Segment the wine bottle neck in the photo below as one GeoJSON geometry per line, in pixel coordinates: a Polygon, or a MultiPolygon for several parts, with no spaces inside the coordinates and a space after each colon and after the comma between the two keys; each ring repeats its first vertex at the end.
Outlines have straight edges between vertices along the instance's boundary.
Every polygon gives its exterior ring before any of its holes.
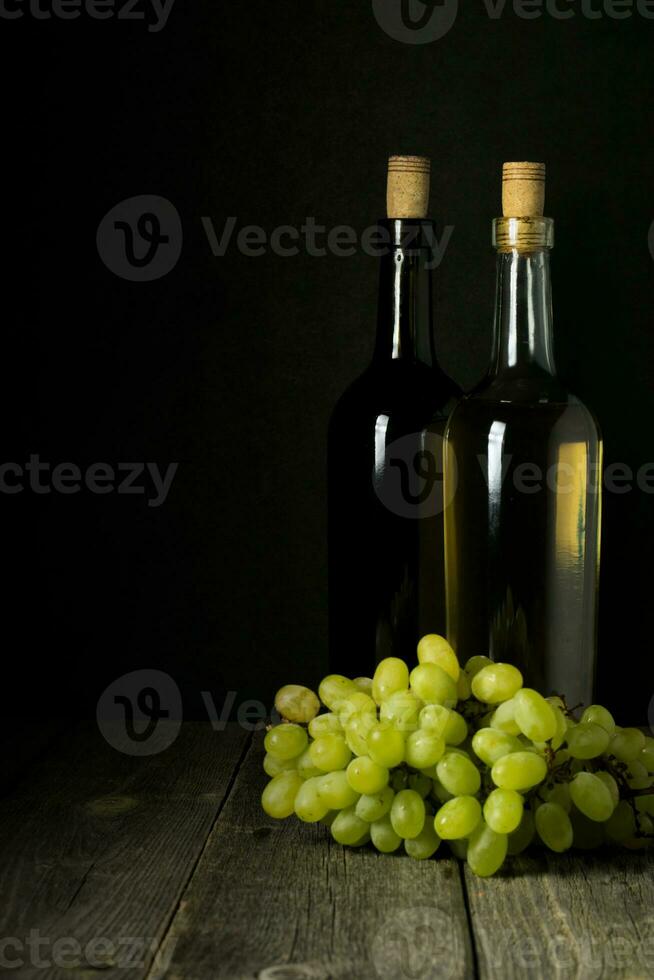
{"type": "Polygon", "coordinates": [[[491,366],[491,375],[546,373],[556,375],[553,353],[553,323],[549,255],[548,248],[525,253],[514,249],[506,252],[499,252],[497,258],[497,283],[494,334],[494,348],[491,366]]]}
{"type": "Polygon", "coordinates": [[[431,366],[435,364],[431,319],[432,311],[431,273],[435,235],[433,223],[425,219],[412,219],[392,220],[380,221],[386,248],[381,258],[377,338],[374,356],[375,361],[401,360],[418,361],[431,366]]]}

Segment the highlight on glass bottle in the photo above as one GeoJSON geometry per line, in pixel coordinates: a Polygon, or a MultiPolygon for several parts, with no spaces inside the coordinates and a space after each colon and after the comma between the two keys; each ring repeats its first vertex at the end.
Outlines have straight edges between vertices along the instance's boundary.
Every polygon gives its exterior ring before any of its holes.
{"type": "Polygon", "coordinates": [[[480,653],[518,665],[530,686],[549,693],[564,693],[573,702],[591,703],[594,687],[600,544],[602,444],[596,419],[580,400],[566,390],[556,374],[553,350],[553,321],[549,254],[554,242],[554,222],[543,215],[545,165],[521,162],[503,165],[503,216],[493,222],[493,243],[497,251],[496,303],[491,361],[486,377],[454,410],[446,428],[445,463],[446,500],[445,525],[447,632],[461,660],[480,653]],[[456,473],[457,486],[447,493],[448,475],[456,473]]]}

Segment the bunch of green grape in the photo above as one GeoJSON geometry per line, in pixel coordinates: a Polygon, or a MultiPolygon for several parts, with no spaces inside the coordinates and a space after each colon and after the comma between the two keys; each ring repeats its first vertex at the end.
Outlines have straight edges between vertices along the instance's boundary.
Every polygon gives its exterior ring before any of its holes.
{"type": "Polygon", "coordinates": [[[412,670],[399,658],[386,658],[378,666],[372,679],[329,675],[321,683],[317,692],[292,684],[280,689],[274,702],[283,721],[266,732],[264,770],[271,777],[262,794],[262,807],[269,816],[280,819],[295,815],[302,821],[325,823],[336,842],[358,848],[370,842],[382,854],[402,848],[418,861],[432,857],[443,842],[479,876],[493,875],[510,855],[516,855],[534,840],[559,853],[574,846],[586,849],[613,842],[636,850],[654,841],[654,740],[635,728],[619,728],[608,710],[600,705],[587,706],[578,721],[560,696],[546,697],[524,686],[518,668],[475,655],[461,669],[454,651],[444,638],[431,633],[418,644],[418,665],[412,670]]]}

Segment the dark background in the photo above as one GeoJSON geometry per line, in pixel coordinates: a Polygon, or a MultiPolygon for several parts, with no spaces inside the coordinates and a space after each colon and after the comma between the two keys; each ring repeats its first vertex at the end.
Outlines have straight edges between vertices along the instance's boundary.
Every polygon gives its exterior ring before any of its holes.
{"type": "MultiPolygon", "coordinates": [[[[547,213],[558,219],[554,262],[557,365],[573,390],[597,412],[605,438],[606,459],[635,467],[654,458],[652,286],[654,267],[647,236],[654,214],[654,20],[584,17],[577,2],[573,19],[520,19],[508,5],[500,19],[490,19],[482,2],[464,2],[448,36],[426,46],[399,44],[378,27],[369,2],[218,3],[176,0],[165,29],[153,34],[144,21],[0,19],[3,83],[4,297],[0,458],[24,463],[33,452],[49,463],[179,462],[169,498],[157,509],[137,495],[2,494],[4,713],[92,713],[102,688],[128,670],[154,666],[170,672],[182,687],[188,715],[203,710],[197,692],[210,689],[218,703],[228,689],[269,704],[280,682],[313,682],[326,667],[325,435],[329,414],[341,391],[367,364],[374,339],[377,267],[371,257],[243,256],[233,241],[224,257],[213,257],[200,219],[209,215],[219,234],[228,215],[270,231],[280,224],[301,225],[308,215],[327,227],[348,223],[361,231],[383,213],[387,154],[422,153],[432,157],[432,215],[455,230],[435,280],[437,344],[442,365],[465,388],[482,376],[489,356],[494,284],[490,221],[500,207],[500,170],[503,159],[543,159],[548,165],[547,213]],[[113,274],[99,258],[95,236],[102,217],[121,200],[143,194],[159,194],[175,204],[183,224],[183,250],[175,269],[155,282],[129,282],[113,274]]],[[[625,723],[645,720],[653,686],[650,557],[654,540],[654,496],[636,492],[605,497],[601,609],[600,695],[625,723]]]]}

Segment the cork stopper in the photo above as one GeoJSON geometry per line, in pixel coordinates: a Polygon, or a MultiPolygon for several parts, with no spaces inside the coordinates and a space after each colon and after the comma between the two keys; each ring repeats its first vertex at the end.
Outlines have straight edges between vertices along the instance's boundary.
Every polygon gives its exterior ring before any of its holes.
{"type": "Polygon", "coordinates": [[[387,200],[387,216],[392,219],[415,218],[426,218],[429,199],[431,165],[429,158],[417,156],[390,156],[388,163],[387,200]]]}
{"type": "Polygon", "coordinates": [[[544,163],[522,162],[508,162],[503,164],[502,187],[502,204],[504,217],[542,217],[544,209],[546,167],[544,163]]]}

